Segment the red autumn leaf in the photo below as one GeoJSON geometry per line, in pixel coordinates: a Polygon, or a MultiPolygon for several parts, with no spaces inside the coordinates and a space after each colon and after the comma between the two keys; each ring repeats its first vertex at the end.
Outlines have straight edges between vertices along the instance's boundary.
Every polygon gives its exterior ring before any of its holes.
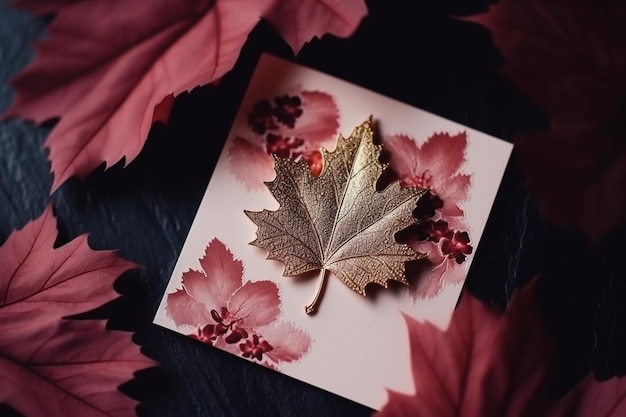
{"type": "Polygon", "coordinates": [[[262,16],[268,16],[276,29],[283,34],[296,52],[312,36],[320,36],[327,32],[343,36],[353,33],[366,12],[363,0],[351,0],[329,4],[321,0],[308,0],[299,2],[301,9],[315,12],[304,25],[301,16],[294,20],[293,9],[280,0],[200,0],[188,1],[166,0],[143,1],[101,0],[57,0],[49,3],[45,0],[18,0],[16,4],[31,8],[38,13],[57,12],[48,29],[49,39],[36,45],[37,59],[13,81],[17,91],[17,100],[5,115],[22,117],[39,122],[55,117],[62,117],[44,144],[50,149],[50,159],[54,176],[52,192],[71,176],[84,177],[104,161],[108,166],[124,158],[126,163],[132,161],[141,150],[153,121],[166,119],[174,95],[218,80],[232,68],[248,35],[262,16]]]}
{"type": "Polygon", "coordinates": [[[360,21],[367,13],[365,2],[338,0],[289,0],[287,1],[278,1],[273,9],[265,16],[292,48],[296,53],[311,39],[322,35],[327,32],[342,37],[351,36],[360,21]]]}
{"type": "Polygon", "coordinates": [[[390,391],[388,402],[376,417],[421,416],[458,417],[501,417],[522,417],[619,416],[626,415],[626,379],[614,379],[607,382],[598,382],[589,377],[563,398],[557,400],[550,397],[548,387],[550,370],[556,345],[546,331],[540,311],[535,300],[534,282],[515,294],[504,315],[491,310],[469,294],[465,293],[446,331],[442,331],[429,323],[420,323],[405,315],[409,333],[413,375],[416,392],[413,396],[390,391]]]}
{"type": "Polygon", "coordinates": [[[57,233],[52,208],[48,207],[40,218],[27,224],[24,228],[11,234],[0,250],[0,403],[6,403],[26,416],[60,415],[80,417],[85,416],[135,416],[135,401],[118,391],[117,387],[131,378],[136,370],[155,365],[153,361],[141,355],[138,347],[132,343],[130,333],[106,330],[104,320],[69,320],[63,318],[90,310],[117,297],[112,285],[119,275],[136,265],[119,257],[112,251],[94,251],[88,247],[87,235],[80,236],[58,249],[53,248],[57,233]]]}
{"type": "Polygon", "coordinates": [[[599,382],[589,376],[553,407],[546,417],[621,417],[626,415],[626,378],[613,378],[604,382],[599,382]]]}
{"type": "Polygon", "coordinates": [[[550,131],[520,136],[516,142],[521,166],[528,178],[528,187],[537,197],[547,218],[559,226],[580,228],[594,241],[598,241],[611,227],[626,221],[626,135],[624,123],[626,92],[626,5],[623,1],[594,2],[578,0],[530,1],[503,0],[490,7],[487,13],[468,19],[486,26],[492,33],[496,44],[506,59],[505,74],[551,118],[550,131]]]}

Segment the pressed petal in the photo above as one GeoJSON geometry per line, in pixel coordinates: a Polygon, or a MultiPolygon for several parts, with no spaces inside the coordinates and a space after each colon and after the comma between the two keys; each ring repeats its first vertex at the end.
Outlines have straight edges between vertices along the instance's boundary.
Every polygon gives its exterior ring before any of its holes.
{"type": "MultiPolygon", "coordinates": [[[[217,308],[225,304],[227,300],[220,300],[213,291],[213,285],[210,279],[202,272],[194,270],[189,270],[183,273],[182,278],[182,283],[183,289],[189,298],[190,298],[201,304],[206,311],[202,316],[208,318],[209,322],[213,321],[210,314],[210,310],[217,308]]],[[[197,324],[206,324],[207,321],[203,322],[197,324]]]]}
{"type": "Polygon", "coordinates": [[[429,137],[423,144],[419,145],[409,135],[399,134],[387,136],[383,139],[384,146],[389,152],[389,165],[398,176],[403,185],[413,185],[431,189],[438,193],[444,192],[443,187],[459,170],[465,159],[465,149],[467,145],[467,136],[464,131],[456,135],[451,135],[447,133],[436,133],[429,137]]]}
{"type": "Polygon", "coordinates": [[[286,322],[268,326],[259,329],[259,332],[263,337],[274,349],[266,353],[274,362],[291,362],[299,359],[308,352],[311,345],[311,337],[303,330],[296,327],[291,323],[286,322]]]}
{"type": "Polygon", "coordinates": [[[428,259],[413,272],[409,278],[409,290],[410,294],[413,299],[432,298],[440,294],[444,286],[450,272],[446,258],[440,255],[436,244],[432,242],[420,242],[419,249],[421,253],[426,253],[428,259]]]}
{"type": "Polygon", "coordinates": [[[243,267],[241,261],[234,259],[233,255],[220,240],[214,238],[206,247],[204,256],[200,259],[200,263],[205,273],[194,270],[189,270],[182,275],[182,289],[168,295],[166,310],[177,326],[185,324],[199,326],[216,322],[214,315],[225,306],[232,295],[241,285],[242,281],[243,267]]]}
{"type": "Polygon", "coordinates": [[[422,169],[427,168],[433,177],[433,181],[436,189],[437,185],[445,183],[450,178],[460,169],[465,160],[465,151],[467,144],[467,136],[465,132],[461,132],[455,135],[451,135],[448,133],[436,133],[429,137],[421,146],[419,150],[420,161],[423,165],[422,169]]]}
{"type": "Polygon", "coordinates": [[[270,281],[258,281],[256,282],[248,282],[236,291],[228,303],[228,309],[232,317],[243,320],[243,327],[250,331],[257,328],[274,322],[280,314],[280,300],[277,285],[270,281]]]}
{"type": "Polygon", "coordinates": [[[463,211],[460,207],[461,203],[467,200],[471,183],[471,175],[458,174],[450,177],[442,181],[441,185],[438,185],[436,191],[440,198],[444,201],[444,205],[439,211],[444,216],[459,217],[464,215],[463,211]]]}
{"type": "Polygon", "coordinates": [[[241,261],[236,259],[227,247],[219,240],[215,238],[207,246],[204,257],[200,259],[200,263],[204,270],[208,283],[206,289],[217,302],[213,308],[225,306],[227,301],[235,291],[238,288],[242,285],[243,265],[241,261]]]}
{"type": "Polygon", "coordinates": [[[412,138],[406,135],[400,134],[386,136],[383,140],[384,148],[389,154],[389,164],[391,168],[397,175],[404,186],[408,185],[413,177],[417,175],[420,165],[419,150],[417,145],[412,138]]]}
{"type": "Polygon", "coordinates": [[[189,295],[184,289],[180,289],[167,295],[167,300],[165,310],[167,314],[174,322],[178,326],[186,325],[197,326],[201,326],[211,322],[211,317],[205,305],[189,295]]]}
{"type": "Polygon", "coordinates": [[[253,143],[239,136],[235,136],[230,143],[227,152],[230,170],[235,176],[245,187],[248,190],[255,190],[260,189],[264,186],[264,182],[270,181],[275,177],[274,166],[274,159],[265,150],[260,143],[253,143]]]}
{"type": "Polygon", "coordinates": [[[465,262],[460,264],[442,253],[438,244],[431,241],[419,241],[414,237],[406,241],[415,252],[424,253],[428,256],[426,261],[407,270],[410,296],[414,299],[431,298],[438,296],[444,288],[446,284],[457,284],[463,281],[467,273],[469,263],[465,262]]]}
{"type": "MultiPolygon", "coordinates": [[[[333,98],[330,94],[320,91],[301,91],[303,113],[300,117],[296,119],[294,127],[289,133],[294,136],[304,139],[307,143],[310,150],[319,150],[319,147],[323,145],[330,149],[334,149],[337,134],[339,127],[339,110],[333,98]]],[[[286,133],[289,129],[282,129],[286,133]]]]}

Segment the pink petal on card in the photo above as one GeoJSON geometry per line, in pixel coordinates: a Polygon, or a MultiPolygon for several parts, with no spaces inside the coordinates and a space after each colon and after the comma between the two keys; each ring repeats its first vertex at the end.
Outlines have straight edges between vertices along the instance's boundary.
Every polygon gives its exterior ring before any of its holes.
{"type": "Polygon", "coordinates": [[[447,272],[447,263],[445,259],[438,263],[433,263],[429,266],[423,268],[416,277],[410,277],[409,291],[412,299],[434,298],[440,294],[445,284],[445,276],[447,272]]]}
{"type": "Polygon", "coordinates": [[[177,326],[188,325],[196,327],[201,326],[212,321],[210,314],[205,305],[189,295],[184,289],[180,289],[167,295],[167,298],[165,310],[167,314],[174,322],[177,326]]]}
{"type": "Polygon", "coordinates": [[[258,281],[256,282],[248,282],[234,293],[228,304],[228,310],[232,316],[243,320],[244,328],[254,328],[270,324],[276,320],[280,313],[280,300],[277,285],[270,281],[258,281]]]}
{"type": "Polygon", "coordinates": [[[266,353],[270,358],[276,362],[284,361],[285,362],[291,362],[299,359],[308,352],[311,344],[311,337],[303,330],[296,327],[290,323],[280,323],[280,324],[269,326],[259,329],[259,331],[265,339],[272,345],[273,349],[266,353]]]}
{"type": "Polygon", "coordinates": [[[301,95],[302,101],[303,113],[301,117],[296,120],[294,129],[289,131],[285,130],[285,135],[290,135],[304,139],[307,143],[309,148],[318,151],[320,146],[325,145],[329,148],[334,149],[337,132],[339,128],[339,110],[332,96],[326,93],[319,91],[302,91],[301,95]]]}
{"type": "Polygon", "coordinates": [[[440,198],[444,201],[444,206],[439,210],[443,216],[452,216],[454,217],[463,216],[464,212],[460,207],[461,203],[467,200],[471,183],[471,176],[458,174],[450,177],[443,181],[441,186],[434,190],[440,198]]]}
{"type": "MultiPolygon", "coordinates": [[[[204,305],[207,310],[216,309],[226,305],[228,298],[224,299],[215,294],[214,290],[217,286],[215,282],[202,273],[194,270],[190,270],[182,274],[182,284],[185,291],[189,297],[204,305]]],[[[206,320],[203,324],[207,324],[206,320]]]]}
{"type": "Polygon", "coordinates": [[[467,145],[467,136],[464,132],[456,135],[450,135],[446,133],[437,133],[428,138],[423,144],[419,145],[410,137],[406,135],[393,135],[385,137],[383,142],[390,155],[389,164],[404,186],[412,185],[432,189],[435,193],[445,192],[445,184],[457,173],[465,159],[465,149],[467,145]]]}
{"type": "Polygon", "coordinates": [[[429,169],[435,179],[437,179],[437,183],[442,182],[454,175],[461,167],[465,159],[465,151],[467,144],[467,136],[464,131],[455,135],[451,135],[447,133],[436,133],[429,137],[422,145],[420,150],[421,156],[421,161],[424,165],[424,167],[429,169]]]}
{"type": "Polygon", "coordinates": [[[407,242],[411,248],[417,252],[427,254],[427,263],[420,268],[416,268],[409,278],[409,290],[410,296],[414,299],[432,298],[438,296],[447,284],[456,284],[461,282],[466,278],[469,263],[465,262],[459,265],[455,261],[442,254],[438,245],[430,241],[418,241],[414,239],[407,242]]]}
{"type": "Polygon", "coordinates": [[[200,263],[204,270],[208,282],[206,290],[215,298],[220,306],[224,306],[235,291],[242,285],[243,265],[241,261],[236,259],[228,248],[219,239],[215,238],[207,246],[204,257],[200,259],[200,263]]]}
{"type": "Polygon", "coordinates": [[[389,153],[389,164],[391,168],[396,174],[404,186],[408,185],[408,179],[413,178],[418,170],[419,162],[418,147],[414,140],[406,135],[398,134],[385,137],[383,140],[384,148],[389,153]]]}
{"type": "Polygon", "coordinates": [[[260,144],[254,144],[239,136],[235,136],[232,140],[227,151],[229,166],[230,170],[233,174],[244,186],[248,191],[253,190],[260,190],[264,186],[264,182],[271,181],[275,176],[273,159],[260,144]]]}

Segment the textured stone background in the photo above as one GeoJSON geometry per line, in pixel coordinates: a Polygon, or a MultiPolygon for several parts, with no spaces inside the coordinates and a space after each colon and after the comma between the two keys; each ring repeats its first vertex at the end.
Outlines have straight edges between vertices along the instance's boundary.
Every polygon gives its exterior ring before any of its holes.
{"type": "MultiPolygon", "coordinates": [[[[46,151],[41,147],[54,122],[38,127],[20,120],[0,121],[0,243],[15,229],[41,214],[46,205],[53,201],[60,226],[59,245],[87,231],[93,248],[119,249],[121,255],[145,267],[122,276],[115,287],[123,296],[92,315],[110,318],[109,327],[135,331],[134,340],[143,347],[144,352],[163,364],[161,369],[142,372],[136,380],[123,387],[123,391],[143,402],[138,411],[140,416],[231,416],[235,415],[284,416],[369,416],[371,410],[341,398],[150,324],[205,188],[254,64],[261,50],[292,58],[289,49],[266,24],[260,24],[251,36],[236,67],[219,87],[202,87],[178,97],[168,126],[154,126],[142,154],[124,170],[119,163],[105,171],[101,167],[84,181],[70,180],[50,197],[51,176],[46,151]]],[[[419,2],[407,11],[405,1],[370,2],[370,16],[352,39],[344,40],[328,38],[310,43],[295,60],[511,142],[517,133],[546,126],[548,121],[496,71],[502,60],[485,29],[446,17],[480,10],[482,1],[467,2],[439,1],[419,2]]],[[[549,327],[561,343],[554,386],[557,395],[593,368],[601,379],[626,372],[626,297],[623,232],[618,230],[597,248],[591,250],[583,237],[575,232],[554,230],[541,221],[536,202],[527,194],[513,155],[467,281],[466,288],[486,302],[504,307],[514,288],[542,272],[539,291],[549,327]]],[[[24,11],[8,8],[6,0],[0,0],[0,112],[8,108],[14,93],[7,82],[33,58],[32,42],[45,36],[46,20],[36,19],[24,11]]],[[[367,349],[367,340],[355,340],[350,349],[367,349]]],[[[0,405],[0,415],[14,411],[0,405]]]]}

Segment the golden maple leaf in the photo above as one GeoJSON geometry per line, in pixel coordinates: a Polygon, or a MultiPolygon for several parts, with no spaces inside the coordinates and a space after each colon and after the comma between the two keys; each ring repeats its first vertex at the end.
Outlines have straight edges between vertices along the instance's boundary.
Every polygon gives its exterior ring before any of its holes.
{"type": "Polygon", "coordinates": [[[315,299],[305,308],[308,314],[314,313],[320,301],[326,278],[326,271],[330,270],[348,287],[364,296],[367,284],[376,283],[387,288],[389,279],[407,284],[404,271],[406,262],[425,257],[407,246],[396,241],[394,235],[414,222],[410,212],[425,191],[414,188],[401,188],[397,180],[379,193],[376,189],[376,183],[386,166],[378,161],[382,147],[373,143],[372,123],[371,118],[355,129],[349,138],[339,135],[335,151],[322,150],[324,168],[319,177],[313,177],[304,158],[295,161],[274,155],[276,178],[266,185],[281,206],[276,211],[244,212],[258,227],[256,239],[250,243],[268,251],[267,258],[281,261],[284,265],[283,276],[293,276],[320,269],[320,281],[315,299]]]}

